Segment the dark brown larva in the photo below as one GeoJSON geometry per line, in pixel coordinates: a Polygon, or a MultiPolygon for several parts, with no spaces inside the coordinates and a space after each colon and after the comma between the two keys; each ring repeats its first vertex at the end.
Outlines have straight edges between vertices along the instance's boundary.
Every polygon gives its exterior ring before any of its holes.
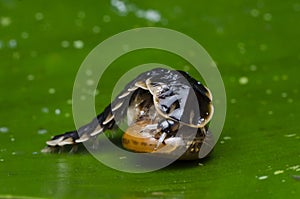
{"type": "Polygon", "coordinates": [[[212,95],[208,88],[193,78],[185,72],[160,68],[157,68],[141,74],[128,84],[112,103],[106,107],[102,113],[101,113],[88,124],[82,127],[77,130],[54,136],[52,139],[46,142],[48,146],[42,152],[52,152],[65,145],[70,145],[74,146],[95,137],[108,129],[112,129],[121,121],[127,120],[128,128],[124,134],[122,140],[123,147],[134,152],[157,153],[161,153],[167,155],[176,148],[181,147],[186,147],[186,152],[182,155],[182,159],[197,159],[204,144],[212,145],[212,135],[207,130],[207,126],[213,114],[212,95]],[[190,139],[186,129],[194,129],[196,136],[192,139],[190,139]],[[178,138],[177,134],[178,131],[183,131],[178,138]]]}

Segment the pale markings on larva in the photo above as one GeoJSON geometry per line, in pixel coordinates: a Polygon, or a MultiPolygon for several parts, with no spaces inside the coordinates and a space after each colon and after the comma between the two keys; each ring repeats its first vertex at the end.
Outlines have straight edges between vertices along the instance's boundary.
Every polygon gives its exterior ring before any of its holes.
{"type": "Polygon", "coordinates": [[[59,137],[58,139],[47,141],[46,144],[50,146],[55,146],[65,138],[63,137],[59,137]]]}
{"type": "Polygon", "coordinates": [[[130,92],[126,92],[121,95],[117,97],[120,99],[121,99],[125,97],[130,94],[130,92]]]}
{"type": "Polygon", "coordinates": [[[79,143],[87,141],[89,138],[90,137],[86,134],[84,134],[78,139],[74,141],[77,143],[79,143]]]}
{"type": "Polygon", "coordinates": [[[139,81],[140,82],[136,82],[135,85],[136,86],[141,88],[145,90],[148,90],[147,86],[145,82],[139,81]]]}
{"type": "Polygon", "coordinates": [[[101,124],[105,125],[108,124],[114,117],[112,114],[109,114],[105,121],[101,124]]]}
{"type": "Polygon", "coordinates": [[[99,125],[94,131],[95,132],[93,132],[89,135],[94,136],[98,134],[103,132],[103,127],[102,129],[99,125]]]}
{"type": "Polygon", "coordinates": [[[151,85],[151,78],[148,78],[145,82],[148,89],[152,96],[153,95],[154,97],[153,88],[151,85]]]}
{"type": "Polygon", "coordinates": [[[211,91],[206,87],[204,85],[205,89],[209,92],[205,94],[207,95],[207,96],[212,102],[213,99],[211,91]]]}
{"type": "Polygon", "coordinates": [[[124,102],[122,102],[118,103],[114,108],[113,106],[112,111],[114,111],[121,107],[123,103],[124,102]]]}
{"type": "Polygon", "coordinates": [[[135,101],[135,106],[134,107],[139,109],[136,110],[140,110],[140,107],[139,106],[146,100],[140,100],[136,98],[135,97],[134,103],[135,101]]]}
{"type": "Polygon", "coordinates": [[[176,101],[175,101],[171,106],[169,112],[172,113],[176,108],[176,103],[175,105],[176,101]]]}
{"type": "Polygon", "coordinates": [[[195,115],[194,111],[192,110],[191,109],[190,117],[190,121],[188,121],[192,124],[193,119],[195,115]]]}
{"type": "Polygon", "coordinates": [[[129,92],[134,91],[139,87],[136,86],[134,86],[128,89],[128,91],[131,91],[129,92]]]}
{"type": "Polygon", "coordinates": [[[57,144],[59,145],[57,146],[61,146],[70,144],[74,144],[73,138],[69,137],[71,138],[68,138],[64,140],[63,140],[57,144]]]}
{"type": "MultiPolygon", "coordinates": [[[[151,78],[149,78],[145,81],[146,85],[151,85],[150,84],[151,82],[151,78]]],[[[147,86],[147,87],[148,87],[149,86],[147,86]]]]}

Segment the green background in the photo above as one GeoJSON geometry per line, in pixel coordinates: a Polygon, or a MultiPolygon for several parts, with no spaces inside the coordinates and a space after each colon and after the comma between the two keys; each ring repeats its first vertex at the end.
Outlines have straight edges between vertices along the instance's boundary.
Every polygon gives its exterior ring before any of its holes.
{"type": "MultiPolygon", "coordinates": [[[[300,4],[298,0],[275,1],[175,1],[122,1],[128,10],[127,14],[122,13],[115,5],[116,1],[18,1],[0,0],[0,92],[0,197],[79,198],[230,198],[298,198],[300,194],[300,181],[294,177],[300,175],[299,93],[300,33],[300,4]],[[226,122],[220,138],[210,158],[192,162],[177,162],[166,168],[151,173],[137,174],[124,173],[111,169],[100,163],[88,154],[43,154],[39,152],[51,136],[74,128],[71,100],[74,79],[82,61],[95,46],[109,37],[122,31],[145,26],[165,27],[179,31],[198,41],[209,53],[216,62],[224,80],[228,99],[226,122]],[[144,13],[153,13],[159,17],[155,22],[144,13]]],[[[180,58],[169,53],[155,50],[145,50],[131,53],[116,60],[99,83],[99,93],[95,107],[98,113],[109,103],[112,89],[122,73],[136,65],[153,62],[161,63],[188,71],[194,76],[199,78],[190,65],[180,58]]]]}

